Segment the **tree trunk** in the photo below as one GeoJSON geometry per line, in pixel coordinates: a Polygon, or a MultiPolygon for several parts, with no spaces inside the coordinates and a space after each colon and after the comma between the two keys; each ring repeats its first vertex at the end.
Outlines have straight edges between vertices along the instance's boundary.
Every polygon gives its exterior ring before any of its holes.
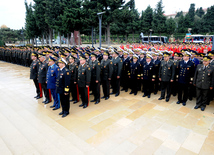
{"type": "Polygon", "coordinates": [[[119,44],[119,35],[117,33],[117,44],[119,44]]]}
{"type": "Polygon", "coordinates": [[[110,23],[108,23],[107,26],[107,43],[109,47],[110,45],[110,23]]]}
{"type": "Polygon", "coordinates": [[[67,33],[67,44],[69,48],[69,33],[67,33]]]}
{"type": "Polygon", "coordinates": [[[78,31],[78,44],[80,48],[80,31],[78,31]]]}

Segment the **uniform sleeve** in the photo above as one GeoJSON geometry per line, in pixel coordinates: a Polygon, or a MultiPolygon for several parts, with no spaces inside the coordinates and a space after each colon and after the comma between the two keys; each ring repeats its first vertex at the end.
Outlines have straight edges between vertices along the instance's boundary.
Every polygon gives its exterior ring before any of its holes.
{"type": "Polygon", "coordinates": [[[91,70],[89,66],[88,66],[86,70],[86,85],[90,86],[88,85],[90,85],[91,77],[91,70]]]}
{"type": "Polygon", "coordinates": [[[59,68],[60,67],[56,66],[55,71],[55,76],[57,80],[59,69],[59,68]]]}
{"type": "Polygon", "coordinates": [[[175,73],[176,67],[173,62],[172,69],[172,73],[171,80],[174,80],[175,78],[175,73]]]}
{"type": "Polygon", "coordinates": [[[78,72],[78,65],[76,65],[74,69],[74,82],[77,82],[78,72]]]}
{"type": "Polygon", "coordinates": [[[100,66],[100,62],[98,62],[96,66],[96,80],[100,81],[100,74],[101,70],[100,66]]]}
{"type": "Polygon", "coordinates": [[[108,67],[109,65],[109,77],[107,78],[111,78],[112,77],[113,69],[113,65],[112,61],[110,61],[108,67]]]}
{"type": "Polygon", "coordinates": [[[195,69],[195,65],[194,62],[190,68],[190,82],[193,82],[194,73],[195,69]]]}
{"type": "Polygon", "coordinates": [[[118,69],[117,76],[121,76],[121,74],[123,63],[122,59],[120,59],[118,63],[118,69]]]}
{"type": "Polygon", "coordinates": [[[66,70],[64,77],[65,84],[64,87],[64,91],[65,93],[69,93],[70,79],[70,75],[69,70],[66,70]]]}
{"type": "Polygon", "coordinates": [[[214,87],[214,69],[213,67],[211,79],[210,87],[214,87]]]}
{"type": "Polygon", "coordinates": [[[161,78],[162,72],[161,74],[162,66],[162,62],[160,63],[159,72],[159,78],[161,78]]]}
{"type": "Polygon", "coordinates": [[[194,86],[196,83],[198,71],[199,66],[198,65],[194,75],[193,82],[194,86]]]}

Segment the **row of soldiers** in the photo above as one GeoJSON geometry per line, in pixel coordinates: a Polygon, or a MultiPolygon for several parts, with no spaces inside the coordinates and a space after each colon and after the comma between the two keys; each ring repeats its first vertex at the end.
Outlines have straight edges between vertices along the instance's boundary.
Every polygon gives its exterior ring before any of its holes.
{"type": "MultiPolygon", "coordinates": [[[[167,103],[169,101],[171,94],[176,95],[178,92],[178,99],[177,104],[181,103],[185,106],[188,98],[190,99],[196,94],[197,103],[195,109],[200,107],[203,111],[211,100],[213,83],[213,66],[214,52],[212,51],[206,54],[199,54],[199,59],[195,58],[198,53],[195,51],[187,49],[182,51],[182,53],[175,53],[166,51],[157,53],[155,50],[150,51],[144,51],[140,49],[136,49],[133,51],[129,49],[125,50],[113,48],[105,49],[97,49],[88,47],[84,48],[80,48],[72,47],[71,49],[67,48],[63,48],[59,50],[47,48],[39,48],[38,51],[33,53],[39,56],[40,61],[36,60],[39,65],[40,71],[44,70],[44,65],[40,59],[44,59],[46,62],[46,78],[43,82],[39,81],[37,82],[42,84],[42,89],[50,89],[50,91],[46,90],[46,103],[50,103],[50,97],[47,93],[51,92],[53,98],[60,100],[62,105],[69,105],[69,97],[58,94],[53,94],[57,88],[63,86],[59,81],[63,79],[63,75],[66,74],[70,82],[63,85],[64,89],[60,93],[64,95],[71,91],[72,95],[72,100],[76,104],[79,100],[79,94],[81,95],[82,103],[80,107],[86,108],[88,106],[89,98],[89,92],[91,89],[95,99],[91,101],[97,104],[100,102],[100,84],[102,84],[104,96],[101,98],[109,99],[110,89],[110,84],[113,90],[111,94],[118,96],[120,93],[120,86],[122,86],[122,90],[127,92],[128,88],[132,88],[130,94],[136,95],[139,90],[143,91],[144,93],[143,97],[147,97],[150,98],[152,92],[157,93],[160,88],[161,94],[159,100],[166,99],[167,103]],[[49,68],[47,64],[53,61],[56,66],[60,66],[60,64],[64,64],[66,72],[62,74],[55,74],[55,81],[52,83],[56,88],[52,90],[48,87],[49,76],[52,77],[53,70],[48,71],[49,68]],[[167,94],[165,98],[165,90],[167,90],[167,94]],[[67,97],[66,104],[64,99],[67,97]],[[141,84],[143,84],[142,90],[141,88],[141,84]]],[[[69,114],[69,110],[63,110],[63,116],[67,116],[69,114]]],[[[54,100],[53,108],[58,110],[59,106],[56,107],[54,100]]],[[[39,92],[37,98],[42,97],[39,92]]],[[[38,70],[38,77],[40,77],[38,70]]]]}

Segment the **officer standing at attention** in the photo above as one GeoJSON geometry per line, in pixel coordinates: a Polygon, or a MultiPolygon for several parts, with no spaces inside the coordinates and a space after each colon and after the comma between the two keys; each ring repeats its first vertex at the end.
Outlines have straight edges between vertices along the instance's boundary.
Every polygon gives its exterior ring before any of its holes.
{"type": "Polygon", "coordinates": [[[34,84],[36,88],[37,97],[36,95],[34,98],[38,99],[42,97],[41,95],[40,97],[40,90],[38,80],[38,72],[40,63],[38,59],[37,60],[38,54],[35,52],[33,52],[31,56],[32,61],[33,60],[30,66],[30,79],[33,79],[34,84]]]}
{"type": "Polygon", "coordinates": [[[51,106],[49,107],[51,108],[55,108],[52,110],[56,110],[60,108],[60,102],[58,96],[56,92],[56,80],[58,76],[59,68],[55,63],[55,61],[57,61],[56,59],[50,56],[49,58],[48,65],[49,65],[47,73],[47,89],[50,89],[52,96],[54,100],[54,104],[51,106]]]}
{"type": "Polygon", "coordinates": [[[93,53],[91,55],[92,64],[91,69],[91,89],[94,96],[94,100],[90,101],[92,102],[96,102],[94,103],[97,104],[100,102],[100,63],[97,59],[97,55],[93,53]]]}
{"type": "Polygon", "coordinates": [[[91,70],[90,66],[86,64],[86,57],[82,54],[80,57],[80,64],[78,68],[78,79],[77,81],[79,89],[79,92],[81,96],[82,104],[78,106],[80,107],[87,108],[89,99],[89,88],[91,77],[91,70]]]}
{"type": "Polygon", "coordinates": [[[209,91],[213,89],[214,83],[214,68],[210,66],[210,64],[211,58],[208,56],[204,56],[203,60],[203,64],[199,64],[195,72],[193,84],[196,86],[196,106],[193,108],[196,109],[201,108],[201,111],[204,111],[206,107],[206,106],[209,102],[209,91]]]}
{"type": "Polygon", "coordinates": [[[159,71],[159,79],[161,82],[161,96],[158,100],[166,99],[165,98],[165,92],[167,88],[166,102],[168,102],[170,98],[171,94],[171,84],[174,80],[175,74],[175,69],[173,61],[169,59],[170,54],[167,52],[162,53],[164,54],[164,59],[161,63],[159,71]]]}
{"type": "Polygon", "coordinates": [[[178,89],[178,99],[177,104],[178,104],[182,103],[184,107],[186,104],[186,102],[188,98],[188,88],[191,83],[192,85],[194,74],[194,69],[195,71],[194,64],[190,59],[191,55],[190,53],[186,51],[183,56],[183,60],[179,62],[178,69],[178,87],[175,89],[178,89]]]}
{"type": "Polygon", "coordinates": [[[69,58],[69,66],[70,78],[71,76],[70,81],[70,91],[72,94],[72,98],[71,102],[72,100],[74,105],[75,104],[77,103],[79,99],[78,98],[78,93],[80,92],[77,92],[77,77],[78,67],[76,63],[75,64],[75,60],[76,58],[72,55],[70,55],[69,58]]]}
{"type": "Polygon", "coordinates": [[[130,65],[130,61],[128,56],[128,52],[124,51],[123,54],[123,59],[122,57],[123,62],[121,79],[121,86],[124,87],[120,90],[122,91],[126,90],[124,91],[127,92],[129,87],[129,83],[128,85],[129,80],[129,76],[128,73],[129,75],[130,65]]]}
{"type": "Polygon", "coordinates": [[[61,112],[58,114],[63,116],[61,117],[66,117],[69,113],[70,106],[69,97],[69,93],[70,79],[69,70],[65,67],[67,64],[67,63],[64,59],[60,58],[58,62],[59,68],[60,68],[59,71],[56,84],[56,92],[59,93],[60,97],[60,100],[62,108],[62,112],[61,112]]]}
{"type": "Polygon", "coordinates": [[[120,57],[119,58],[119,53],[115,50],[113,54],[113,61],[112,59],[113,67],[112,82],[113,92],[110,94],[115,94],[115,98],[116,97],[120,94],[120,79],[122,68],[123,63],[120,57]]]}
{"type": "Polygon", "coordinates": [[[46,77],[48,69],[48,64],[46,60],[45,54],[41,53],[39,53],[39,59],[41,63],[39,68],[38,75],[38,82],[41,83],[41,86],[44,92],[45,97],[45,101],[41,102],[45,104],[46,104],[50,102],[49,96],[49,92],[47,88],[46,77]]]}
{"type": "Polygon", "coordinates": [[[110,83],[112,75],[113,68],[112,63],[113,62],[109,59],[108,58],[110,54],[109,55],[108,51],[105,51],[103,54],[103,58],[101,62],[101,80],[103,91],[104,96],[101,98],[104,99],[105,97],[105,100],[108,100],[110,96],[109,97],[110,91],[110,83]]]}

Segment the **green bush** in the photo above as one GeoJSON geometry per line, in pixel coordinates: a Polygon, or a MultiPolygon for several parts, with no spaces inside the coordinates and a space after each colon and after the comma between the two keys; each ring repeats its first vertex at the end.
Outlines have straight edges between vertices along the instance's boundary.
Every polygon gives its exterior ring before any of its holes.
{"type": "Polygon", "coordinates": [[[4,46],[5,44],[1,39],[0,42],[0,46],[4,46]]]}

